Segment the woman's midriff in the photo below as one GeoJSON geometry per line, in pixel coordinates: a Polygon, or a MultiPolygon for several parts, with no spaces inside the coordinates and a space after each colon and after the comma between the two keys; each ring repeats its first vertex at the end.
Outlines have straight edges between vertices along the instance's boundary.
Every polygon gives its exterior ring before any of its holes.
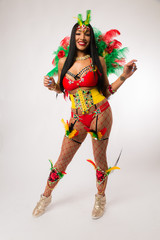
{"type": "Polygon", "coordinates": [[[106,98],[101,94],[99,92],[96,88],[85,90],[81,88],[76,91],[76,93],[72,94],[68,94],[70,95],[70,99],[72,103],[71,111],[74,113],[79,114],[86,114],[90,113],[102,105],[106,102],[108,102],[106,98]]]}

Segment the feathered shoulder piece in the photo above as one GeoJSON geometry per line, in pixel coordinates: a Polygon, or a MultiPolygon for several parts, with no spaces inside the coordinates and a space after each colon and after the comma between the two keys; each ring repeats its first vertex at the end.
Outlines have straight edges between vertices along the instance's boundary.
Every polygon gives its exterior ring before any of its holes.
{"type": "MultiPolygon", "coordinates": [[[[106,32],[107,33],[102,33],[101,31],[96,28],[93,28],[96,42],[96,44],[99,56],[105,57],[104,58],[107,68],[107,76],[111,75],[109,74],[114,74],[118,75],[122,72],[124,64],[125,64],[126,53],[128,52],[128,48],[126,47],[122,48],[122,43],[116,39],[115,38],[121,33],[116,29],[112,29],[106,32]]],[[[54,67],[49,73],[46,74],[49,76],[57,75],[58,73],[58,63],[60,58],[69,56],[68,55],[69,49],[70,37],[66,36],[60,43],[60,45],[57,50],[52,54],[54,54],[54,58],[52,62],[52,63],[54,67]]],[[[87,16],[85,21],[82,20],[82,15],[79,13],[77,19],[80,26],[83,22],[83,24],[87,25],[90,23],[91,17],[91,11],[87,9],[87,16]]]]}

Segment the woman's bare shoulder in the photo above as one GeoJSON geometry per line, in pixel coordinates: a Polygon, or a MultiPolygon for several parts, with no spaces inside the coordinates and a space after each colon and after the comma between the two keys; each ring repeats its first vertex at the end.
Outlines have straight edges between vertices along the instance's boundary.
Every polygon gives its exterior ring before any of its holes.
{"type": "Polygon", "coordinates": [[[63,57],[59,59],[58,67],[61,68],[63,68],[63,66],[66,60],[66,57],[63,57]]]}

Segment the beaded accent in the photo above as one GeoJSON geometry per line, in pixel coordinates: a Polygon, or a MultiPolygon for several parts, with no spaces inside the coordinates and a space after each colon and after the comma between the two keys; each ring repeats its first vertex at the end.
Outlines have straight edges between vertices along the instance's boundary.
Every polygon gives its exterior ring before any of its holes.
{"type": "MultiPolygon", "coordinates": [[[[71,79],[67,77],[65,77],[69,80],[68,83],[70,84],[72,84],[76,81],[71,79]]],[[[81,79],[77,81],[76,79],[77,85],[79,85],[79,83],[84,82],[84,78],[82,77],[81,79]]]]}
{"type": "Polygon", "coordinates": [[[98,184],[102,184],[105,180],[107,175],[108,177],[108,174],[104,171],[98,167],[97,166],[96,172],[96,176],[98,184]]]}
{"type": "Polygon", "coordinates": [[[95,115],[96,116],[101,113],[101,111],[99,107],[98,109],[97,109],[94,111],[95,115]]]}
{"type": "Polygon", "coordinates": [[[79,115],[77,114],[73,114],[73,118],[77,121],[79,120],[79,115]]]}
{"type": "MultiPolygon", "coordinates": [[[[90,72],[95,70],[94,69],[93,65],[89,65],[85,67],[77,74],[76,75],[69,71],[67,71],[67,74],[71,76],[76,80],[80,79],[84,72],[85,74],[86,72],[85,76],[88,72],[89,70],[90,72]]],[[[75,80],[72,80],[68,78],[66,78],[72,81],[72,82],[75,80]]]]}
{"type": "Polygon", "coordinates": [[[86,31],[91,29],[87,26],[83,24],[83,25],[77,27],[77,30],[81,30],[80,29],[85,32],[86,31]]]}
{"type": "Polygon", "coordinates": [[[49,160],[51,164],[51,168],[50,169],[51,171],[48,178],[48,182],[47,182],[49,187],[51,187],[51,185],[55,182],[59,181],[64,175],[65,174],[67,173],[63,172],[59,172],[54,166],[53,168],[53,164],[51,160],[49,160]]]}
{"type": "Polygon", "coordinates": [[[109,84],[108,89],[111,94],[114,94],[116,91],[112,89],[112,85],[110,85],[109,84]]]}
{"type": "Polygon", "coordinates": [[[120,169],[120,168],[116,166],[119,160],[121,153],[120,154],[114,166],[112,167],[110,167],[105,171],[98,167],[96,165],[92,160],[88,159],[87,161],[91,163],[94,167],[96,171],[96,173],[97,183],[100,184],[104,182],[106,178],[111,172],[112,171],[116,169],[120,169]]]}
{"type": "Polygon", "coordinates": [[[75,103],[75,106],[78,110],[79,108],[82,112],[82,114],[88,113],[89,108],[94,105],[94,104],[91,92],[90,90],[82,90],[80,89],[74,94],[73,95],[75,103]]]}
{"type": "Polygon", "coordinates": [[[87,59],[91,56],[90,55],[86,55],[82,57],[76,57],[75,60],[78,61],[87,59]]]}
{"type": "Polygon", "coordinates": [[[60,179],[60,175],[59,177],[58,172],[56,168],[53,168],[51,172],[50,173],[48,180],[50,186],[53,182],[59,181],[58,180],[60,179]]]}

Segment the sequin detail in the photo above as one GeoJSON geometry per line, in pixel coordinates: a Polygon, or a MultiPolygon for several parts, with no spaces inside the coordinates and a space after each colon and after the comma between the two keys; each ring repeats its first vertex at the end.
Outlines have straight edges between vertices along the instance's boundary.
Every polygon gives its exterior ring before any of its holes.
{"type": "Polygon", "coordinates": [[[94,104],[91,92],[90,90],[82,90],[80,89],[74,94],[73,95],[76,109],[80,109],[82,112],[82,114],[87,113],[88,113],[89,108],[94,105],[94,104]]]}

